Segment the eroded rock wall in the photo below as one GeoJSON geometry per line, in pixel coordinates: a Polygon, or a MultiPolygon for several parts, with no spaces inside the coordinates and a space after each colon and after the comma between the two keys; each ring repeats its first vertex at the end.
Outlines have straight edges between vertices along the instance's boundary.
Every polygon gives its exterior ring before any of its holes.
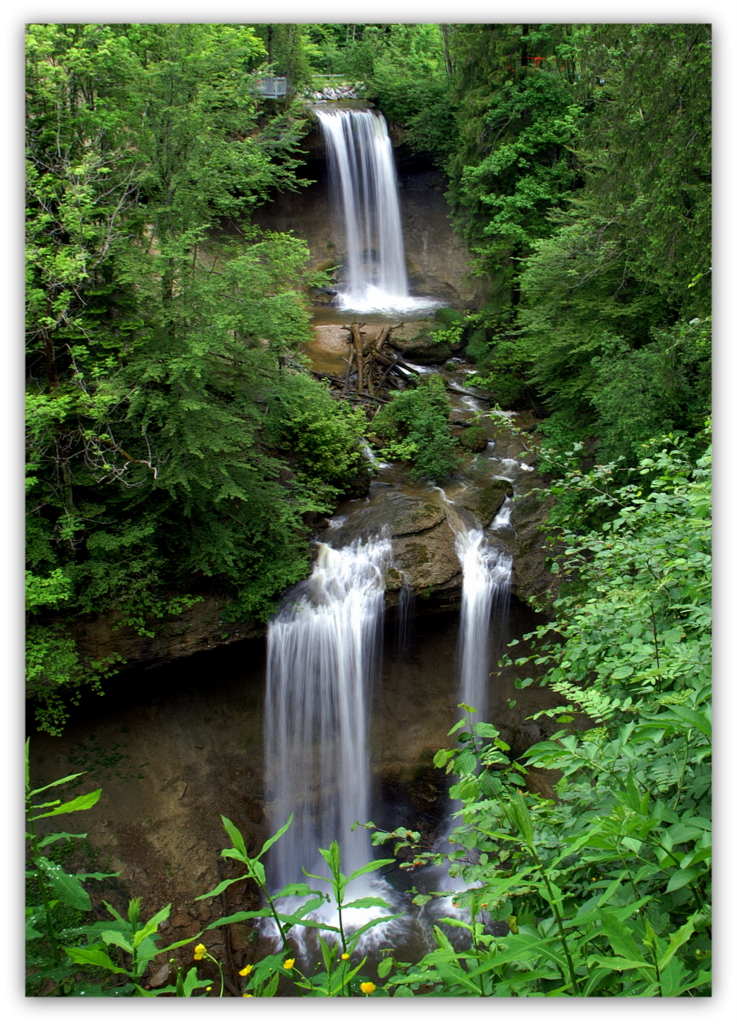
{"type": "MultiPolygon", "coordinates": [[[[431,296],[457,308],[474,308],[486,298],[485,285],[470,277],[470,254],[451,222],[449,207],[444,195],[446,185],[441,172],[426,168],[410,166],[397,172],[406,260],[412,294],[431,296]]],[[[287,193],[253,211],[253,221],[264,230],[291,232],[307,241],[311,253],[310,265],[311,269],[327,269],[343,259],[340,226],[333,215],[326,161],[319,159],[310,159],[303,174],[314,183],[296,193],[287,193]]]]}

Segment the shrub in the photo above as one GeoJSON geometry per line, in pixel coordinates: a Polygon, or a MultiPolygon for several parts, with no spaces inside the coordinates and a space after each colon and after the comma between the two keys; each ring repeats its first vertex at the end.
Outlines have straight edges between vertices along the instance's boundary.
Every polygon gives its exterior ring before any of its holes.
{"type": "Polygon", "coordinates": [[[413,474],[419,478],[442,479],[450,474],[458,464],[457,444],[450,433],[449,420],[450,405],[442,378],[432,375],[413,389],[393,394],[391,402],[380,410],[372,423],[372,431],[381,445],[381,454],[386,458],[397,458],[414,463],[413,474]]]}

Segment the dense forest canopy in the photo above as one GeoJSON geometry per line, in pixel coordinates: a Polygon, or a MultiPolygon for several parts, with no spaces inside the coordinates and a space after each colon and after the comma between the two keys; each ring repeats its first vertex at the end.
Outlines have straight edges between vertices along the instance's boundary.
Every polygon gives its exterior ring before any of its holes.
{"type": "MultiPolygon", "coordinates": [[[[533,747],[530,762],[561,771],[560,803],[535,806],[535,833],[518,786],[523,780],[488,726],[485,733],[460,732],[458,747],[436,760],[460,779],[451,794],[463,802],[462,843],[479,854],[467,881],[507,879],[492,901],[498,920],[511,921],[519,970],[474,938],[476,990],[450,969],[451,951],[425,963],[422,985],[445,994],[483,994],[492,978],[498,995],[708,995],[710,820],[709,562],[711,350],[711,26],[703,24],[263,24],[31,24],[26,29],[27,685],[41,728],[58,733],[82,687],[97,687],[116,664],[84,661],[67,627],[77,618],[114,612],[143,633],[207,593],[225,596],[231,617],[267,619],[279,595],[309,572],[309,526],[361,483],[365,413],[338,400],[306,370],[301,348],[310,336],[307,291],[325,278],[308,271],[308,245],[292,235],[258,231],[250,214],[260,203],[308,184],[300,142],[311,128],[306,96],[329,74],[359,84],[405,148],[443,174],[454,225],[468,246],[486,301],[439,324],[438,337],[454,338],[502,409],[534,409],[546,438],[541,461],[557,501],[550,525],[566,552],[554,569],[567,581],[553,619],[535,638],[545,683],[561,694],[560,720],[582,708],[597,724],[589,733],[533,747]],[[265,72],[287,77],[289,93],[282,102],[265,99],[256,84],[265,72]],[[537,945],[525,943],[544,918],[537,945]]],[[[439,477],[455,465],[442,387],[433,384],[401,394],[376,420],[422,474],[439,477]]],[[[387,963],[387,995],[411,986],[396,962],[387,963]]]]}

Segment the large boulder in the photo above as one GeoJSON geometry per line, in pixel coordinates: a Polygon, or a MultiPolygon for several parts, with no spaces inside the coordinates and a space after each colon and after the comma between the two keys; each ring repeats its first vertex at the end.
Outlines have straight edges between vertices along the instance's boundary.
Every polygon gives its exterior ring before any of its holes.
{"type": "Polygon", "coordinates": [[[402,582],[408,584],[418,593],[428,590],[448,590],[462,585],[461,567],[454,546],[454,536],[445,517],[442,522],[426,530],[411,534],[404,534],[393,539],[393,565],[402,573],[402,582]]]}
{"type": "Polygon", "coordinates": [[[471,512],[479,521],[483,528],[487,528],[493,521],[507,497],[511,497],[513,493],[513,488],[509,481],[500,479],[490,481],[487,485],[473,489],[469,488],[455,499],[456,503],[471,512]]]}
{"type": "Polygon", "coordinates": [[[402,353],[405,359],[427,365],[440,365],[445,363],[454,351],[460,350],[460,344],[453,346],[436,341],[432,332],[433,320],[421,320],[401,325],[391,332],[390,345],[402,353]]]}
{"type": "Polygon", "coordinates": [[[481,425],[472,425],[462,430],[459,436],[459,443],[465,450],[477,453],[485,450],[488,443],[488,439],[486,429],[481,425]]]}

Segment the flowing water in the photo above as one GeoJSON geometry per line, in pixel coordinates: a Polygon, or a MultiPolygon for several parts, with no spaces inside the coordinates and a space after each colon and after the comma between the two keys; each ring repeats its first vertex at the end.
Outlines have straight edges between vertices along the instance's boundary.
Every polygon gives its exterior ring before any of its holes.
{"type": "MultiPolygon", "coordinates": [[[[304,879],[303,871],[326,874],[317,847],[327,848],[334,838],[340,843],[346,875],[374,857],[366,829],[351,830],[354,821],[367,822],[372,817],[370,748],[372,691],[380,671],[379,658],[385,602],[384,581],[392,565],[392,544],[380,531],[397,523],[406,501],[442,503],[463,577],[456,662],[446,664],[446,673],[456,678],[455,703],[467,703],[477,710],[474,720],[484,720],[489,713],[490,675],[505,640],[512,571],[511,498],[507,498],[487,528],[462,504],[465,492],[481,480],[501,479],[513,483],[527,476],[522,462],[497,451],[493,439],[469,466],[470,476],[458,474],[447,483],[448,494],[437,486],[409,482],[391,465],[372,458],[376,478],[366,499],[346,502],[321,534],[313,575],[290,593],[269,627],[266,724],[269,820],[272,833],[294,812],[293,825],[271,850],[271,878],[279,887],[304,879]]],[[[363,948],[411,939],[418,950],[438,917],[463,916],[447,898],[438,897],[417,914],[411,913],[362,937],[363,948]]],[[[405,580],[397,592],[391,641],[398,664],[410,657],[414,593],[405,580]]],[[[350,897],[381,896],[396,913],[406,909],[407,898],[376,875],[364,876],[353,885],[350,897]]],[[[459,881],[437,871],[418,876],[417,883],[433,892],[458,886],[459,881]]],[[[376,909],[355,910],[346,927],[354,929],[377,915],[376,909]]],[[[446,848],[455,806],[448,803],[446,824],[439,830],[438,849],[446,848]]],[[[315,935],[305,928],[295,938],[307,955],[315,935]]],[[[468,408],[468,396],[458,393],[451,396],[456,409],[468,408]]],[[[472,414],[478,415],[484,404],[473,398],[472,414]]],[[[316,920],[336,923],[323,909],[316,920]]],[[[292,910],[298,901],[288,900],[283,909],[292,910]]]]}
{"type": "Polygon", "coordinates": [[[405,258],[396,173],[391,142],[383,115],[371,110],[315,108],[326,140],[331,187],[337,192],[340,224],[345,241],[345,262],[338,302],[341,309],[357,312],[429,312],[441,303],[429,299],[410,297],[405,258]]]}
{"type": "Polygon", "coordinates": [[[456,548],[463,572],[462,604],[459,636],[460,668],[459,703],[470,705],[477,712],[469,717],[473,720],[485,721],[487,716],[488,684],[492,652],[497,653],[491,643],[504,633],[509,599],[512,565],[512,556],[499,546],[489,542],[480,528],[459,530],[456,536],[456,548]],[[492,637],[492,625],[497,634],[492,637]]]}
{"type": "Polygon", "coordinates": [[[369,821],[368,711],[380,656],[384,605],[383,571],[392,551],[389,539],[373,538],[336,550],[322,543],[311,577],[293,590],[269,626],[266,707],[267,798],[273,826],[281,826],[293,812],[293,824],[273,849],[271,868],[277,888],[301,880],[303,867],[310,871],[323,870],[318,851],[337,839],[341,847],[344,873],[349,874],[371,859],[369,835],[363,830],[351,831],[354,821],[369,821]]]}

